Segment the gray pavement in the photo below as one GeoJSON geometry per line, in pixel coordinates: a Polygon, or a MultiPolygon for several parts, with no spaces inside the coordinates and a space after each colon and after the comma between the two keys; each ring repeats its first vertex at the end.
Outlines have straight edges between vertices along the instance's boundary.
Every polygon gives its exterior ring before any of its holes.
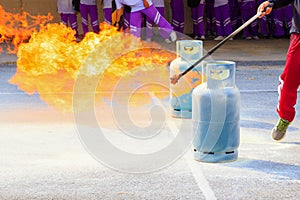
{"type": "MultiPolygon", "coordinates": [[[[270,40],[236,40],[228,42],[213,54],[212,59],[232,60],[237,62],[236,83],[241,93],[241,139],[239,149],[239,156],[237,161],[225,163],[208,163],[193,161],[191,147],[185,154],[170,165],[151,173],[134,174],[121,172],[107,167],[88,152],[78,134],[72,114],[59,112],[51,108],[44,102],[40,100],[38,93],[30,96],[7,82],[16,72],[16,56],[0,53],[0,199],[197,199],[299,199],[300,191],[300,121],[299,113],[289,129],[288,133],[282,142],[273,142],[270,136],[270,131],[278,119],[275,110],[277,98],[276,88],[278,77],[282,70],[288,45],[288,39],[272,39],[270,40]]],[[[103,130],[111,142],[127,151],[136,153],[144,146],[146,152],[172,141],[171,131],[176,131],[181,120],[172,118],[167,115],[167,125],[162,128],[163,135],[157,141],[136,145],[132,138],[126,138],[122,132],[115,128],[105,126],[103,130]]],[[[215,45],[216,41],[204,41],[204,47],[206,51],[215,45]]],[[[192,121],[184,120],[186,132],[192,131],[192,121]]],[[[162,106],[168,107],[168,102],[162,102],[162,106]]],[[[109,116],[107,112],[103,112],[104,118],[109,116]]],[[[300,111],[299,99],[296,109],[300,111]]]]}

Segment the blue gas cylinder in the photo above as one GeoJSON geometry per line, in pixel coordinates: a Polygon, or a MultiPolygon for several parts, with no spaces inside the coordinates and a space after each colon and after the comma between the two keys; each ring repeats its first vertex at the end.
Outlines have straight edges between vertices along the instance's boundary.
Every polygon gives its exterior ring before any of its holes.
{"type": "Polygon", "coordinates": [[[235,84],[235,62],[227,61],[205,61],[203,64],[202,69],[205,82],[195,88],[192,95],[192,105],[193,111],[192,115],[193,127],[195,138],[193,142],[194,150],[194,159],[198,161],[209,162],[224,162],[236,160],[238,156],[238,148],[240,141],[240,93],[235,84]]]}
{"type": "MultiPolygon", "coordinates": [[[[194,68],[179,80],[177,84],[170,84],[170,92],[171,116],[179,118],[192,118],[192,92],[195,87],[202,83],[201,67],[201,63],[194,68]]],[[[172,61],[170,65],[170,77],[177,75],[184,71],[202,57],[203,52],[203,48],[202,41],[198,40],[180,40],[176,42],[177,58],[172,61]]]]}

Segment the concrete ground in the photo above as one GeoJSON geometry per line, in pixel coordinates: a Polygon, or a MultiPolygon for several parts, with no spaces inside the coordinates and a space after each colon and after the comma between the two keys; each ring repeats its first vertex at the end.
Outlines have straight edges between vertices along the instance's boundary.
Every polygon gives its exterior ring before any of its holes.
{"type": "MultiPolygon", "coordinates": [[[[224,163],[209,163],[193,161],[192,146],[183,155],[159,170],[147,173],[128,173],[107,167],[107,163],[103,162],[96,157],[82,141],[82,136],[78,131],[78,127],[72,114],[62,113],[51,108],[44,102],[40,100],[38,93],[30,96],[19,90],[7,82],[16,72],[16,55],[0,54],[0,199],[198,199],[299,199],[300,193],[300,119],[298,114],[290,127],[284,140],[280,142],[273,142],[270,136],[270,131],[277,120],[275,109],[277,101],[277,93],[276,89],[278,77],[282,70],[288,45],[288,39],[257,40],[236,40],[228,42],[213,54],[212,59],[232,60],[237,62],[236,79],[236,84],[241,93],[241,115],[239,155],[237,161],[224,163]]],[[[147,153],[172,141],[171,132],[178,131],[178,123],[183,123],[186,133],[192,132],[192,123],[190,119],[182,120],[171,118],[166,108],[167,116],[167,125],[163,127],[161,131],[163,135],[157,141],[139,144],[134,143],[134,138],[125,136],[120,130],[106,127],[102,130],[112,143],[129,152],[137,153],[144,146],[147,153]]],[[[204,41],[204,49],[208,50],[215,45],[216,41],[204,41]]],[[[107,156],[113,160],[120,159],[118,155],[105,152],[107,156]]],[[[160,102],[167,108],[169,102],[160,102]]],[[[299,101],[296,109],[300,112],[299,101]]]]}

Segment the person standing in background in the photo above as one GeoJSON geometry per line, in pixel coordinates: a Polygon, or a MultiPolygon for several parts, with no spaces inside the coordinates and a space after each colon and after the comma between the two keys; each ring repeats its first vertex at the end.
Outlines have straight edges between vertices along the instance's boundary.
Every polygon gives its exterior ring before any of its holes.
{"type": "Polygon", "coordinates": [[[149,18],[151,22],[153,22],[157,25],[160,30],[160,35],[164,38],[167,43],[173,42],[178,38],[174,30],[173,32],[173,28],[169,23],[158,11],[151,0],[115,0],[116,4],[116,26],[120,28],[120,20],[123,13],[124,5],[130,6],[131,8],[130,21],[130,29],[131,33],[137,37],[141,38],[141,30],[143,15],[144,15],[149,18]]]}
{"type": "Polygon", "coordinates": [[[286,59],[286,63],[283,71],[279,78],[278,92],[279,96],[278,103],[276,110],[279,116],[279,120],[271,132],[272,138],[277,141],[282,139],[285,135],[289,125],[294,120],[296,113],[295,106],[297,102],[297,91],[299,87],[300,83],[300,0],[269,0],[271,1],[266,1],[260,4],[257,10],[257,13],[263,12],[260,16],[261,17],[267,14],[270,14],[272,10],[273,10],[287,6],[288,4],[292,4],[293,17],[292,24],[290,31],[290,45],[287,53],[286,59]],[[269,2],[273,3],[273,8],[267,6],[271,3],[269,2]]]}
{"type": "Polygon", "coordinates": [[[228,0],[215,0],[214,6],[215,16],[216,29],[217,37],[213,40],[223,40],[224,38],[232,33],[232,30],[230,18],[229,7],[228,0]]]}
{"type": "Polygon", "coordinates": [[[174,27],[174,31],[176,31],[180,33],[183,33],[184,31],[184,5],[183,0],[171,0],[170,4],[171,8],[172,17],[171,21],[171,25],[174,27]]]}
{"type": "Polygon", "coordinates": [[[77,17],[76,12],[73,8],[72,0],[57,0],[57,5],[58,13],[60,14],[62,23],[68,26],[69,23],[71,27],[75,32],[75,36],[77,40],[78,36],[78,32],[77,17]]]}
{"type": "Polygon", "coordinates": [[[96,0],[80,0],[80,10],[82,22],[82,26],[84,34],[85,36],[88,31],[88,16],[90,16],[91,23],[92,27],[94,33],[98,34],[100,31],[98,19],[97,3],[96,0]]]}
{"type": "MultiPolygon", "coordinates": [[[[242,23],[244,23],[250,19],[250,18],[256,14],[256,8],[257,10],[256,4],[256,0],[239,0],[240,4],[241,13],[242,19],[242,23]]],[[[248,40],[255,39],[259,39],[258,34],[258,25],[257,20],[254,20],[249,26],[245,27],[243,31],[245,39],[248,40]]]]}
{"type": "Polygon", "coordinates": [[[204,12],[204,0],[187,0],[188,7],[192,8],[191,9],[191,11],[193,26],[193,33],[194,39],[198,39],[205,40],[205,35],[204,20],[204,16],[203,18],[204,12]]]}

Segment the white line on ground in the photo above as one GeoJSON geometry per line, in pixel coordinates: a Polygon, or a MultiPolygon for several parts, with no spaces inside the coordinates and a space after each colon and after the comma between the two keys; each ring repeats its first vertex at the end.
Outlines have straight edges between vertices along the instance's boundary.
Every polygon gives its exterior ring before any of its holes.
{"type": "MultiPolygon", "coordinates": [[[[202,192],[206,199],[210,200],[214,200],[216,199],[215,195],[213,191],[209,185],[209,183],[206,179],[202,171],[201,165],[195,161],[190,159],[193,157],[193,156],[191,152],[189,150],[188,152],[184,157],[184,158],[191,170],[191,172],[199,188],[202,192]]],[[[179,130],[173,120],[167,120],[167,125],[168,127],[171,131],[173,137],[175,138],[176,134],[180,131],[179,130]]],[[[157,98],[153,92],[149,92],[149,96],[151,97],[154,104],[164,107],[164,106],[159,99],[160,98],[157,98]]]]}

